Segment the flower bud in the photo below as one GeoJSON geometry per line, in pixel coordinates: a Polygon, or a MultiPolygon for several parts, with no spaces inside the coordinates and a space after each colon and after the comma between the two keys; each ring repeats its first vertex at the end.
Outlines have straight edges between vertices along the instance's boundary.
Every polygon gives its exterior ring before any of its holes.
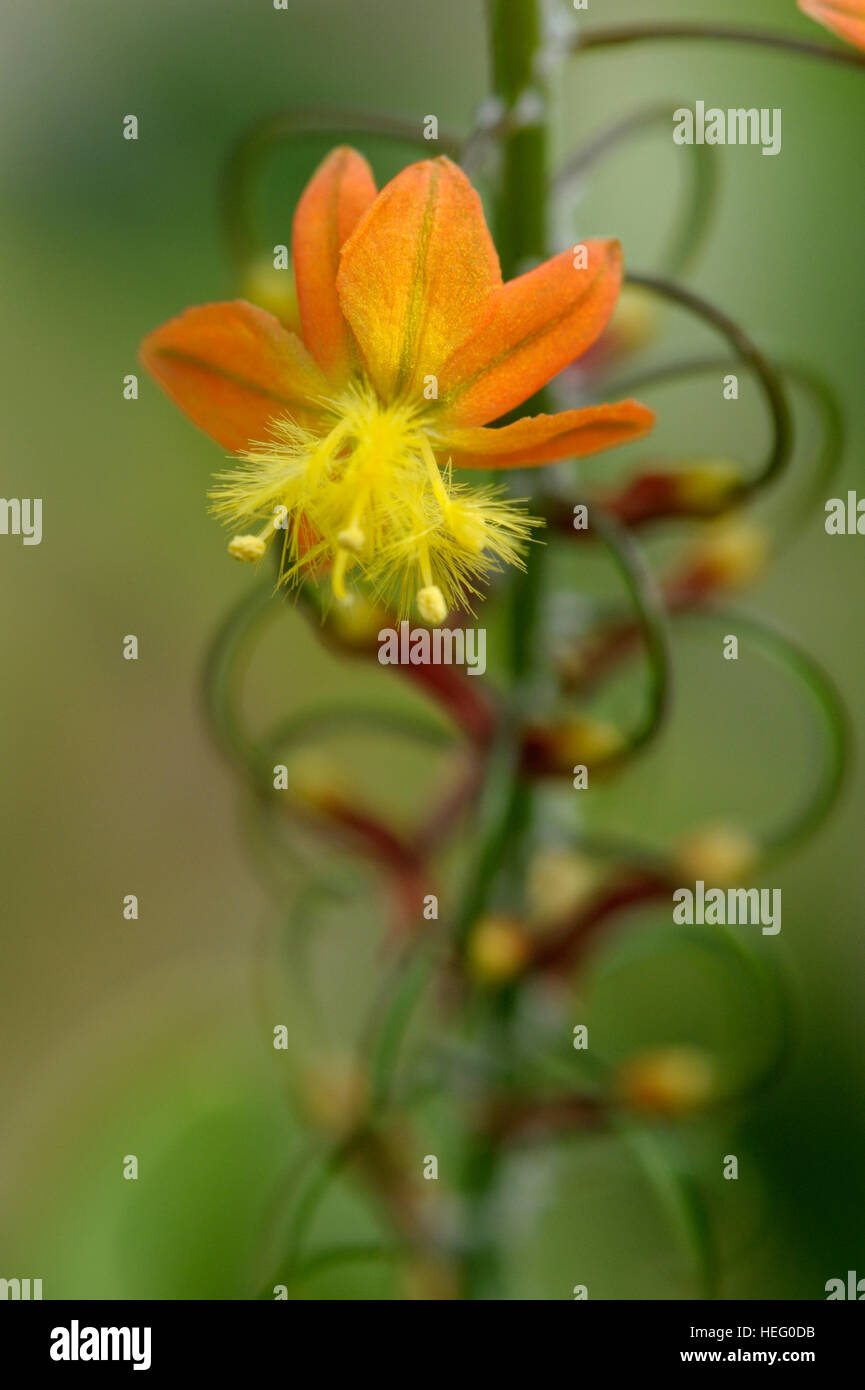
{"type": "Polygon", "coordinates": [[[516,919],[500,915],[492,915],[479,920],[469,940],[467,954],[467,962],[470,972],[479,983],[495,986],[506,984],[520,975],[530,956],[530,942],[520,923],[516,919]]]}
{"type": "Polygon", "coordinates": [[[759,848],[754,839],[738,827],[721,825],[699,829],[681,838],[674,849],[673,862],[674,874],[687,883],[701,881],[713,886],[735,885],[753,874],[759,859],[759,848]]]}
{"type": "Polygon", "coordinates": [[[752,582],[766,567],[770,552],[769,537],[763,528],[743,519],[735,522],[722,522],[707,526],[690,555],[691,568],[698,578],[713,588],[736,588],[752,582]]]}
{"type": "Polygon", "coordinates": [[[623,736],[616,726],[605,720],[575,717],[557,725],[545,732],[547,739],[547,751],[555,768],[567,772],[577,765],[583,765],[588,768],[597,767],[612,760],[624,749],[625,743],[623,736]]]}
{"type": "Polygon", "coordinates": [[[608,330],[613,351],[617,355],[637,350],[648,345],[657,336],[659,320],[657,306],[657,298],[653,293],[641,286],[626,284],[622,286],[608,330]]]}
{"type": "Polygon", "coordinates": [[[715,515],[727,509],[740,497],[747,485],[739,463],[727,460],[707,460],[684,468],[671,475],[671,487],[675,506],[683,513],[701,515],[715,515]]]}
{"type": "Polygon", "coordinates": [[[306,750],[296,754],[285,764],[287,776],[285,789],[298,801],[313,809],[328,812],[335,805],[346,801],[350,796],[343,771],[336,758],[320,751],[306,750]]]}
{"type": "Polygon", "coordinates": [[[642,286],[624,284],[621,289],[612,318],[600,338],[569,369],[580,376],[608,368],[620,358],[647,346],[657,336],[659,320],[655,296],[642,286]]]}
{"type": "Polygon", "coordinates": [[[631,1109],[655,1116],[679,1116],[699,1109],[711,1099],[715,1086],[715,1070],[711,1058],[703,1050],[682,1046],[648,1051],[628,1059],[619,1069],[615,1080],[614,1091],[619,1103],[631,1109]]]}
{"type": "Polygon", "coordinates": [[[560,848],[549,848],[539,852],[530,862],[527,889],[529,916],[532,923],[541,926],[550,925],[573,913],[589,899],[598,882],[598,872],[586,856],[560,848]]]}
{"type": "Polygon", "coordinates": [[[240,291],[243,298],[273,314],[290,331],[301,334],[302,330],[294,274],[292,269],[275,269],[271,254],[264,254],[252,261],[246,266],[241,281],[240,291]]]}

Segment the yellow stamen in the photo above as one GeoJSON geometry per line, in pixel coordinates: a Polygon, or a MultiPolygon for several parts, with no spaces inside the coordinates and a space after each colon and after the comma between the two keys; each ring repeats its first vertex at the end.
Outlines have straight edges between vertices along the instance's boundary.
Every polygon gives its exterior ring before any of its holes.
{"type": "Polygon", "coordinates": [[[273,418],[266,441],[253,444],[219,480],[212,494],[216,512],[241,527],[258,518],[269,522],[259,536],[236,536],[229,547],[238,558],[259,559],[275,528],[271,515],[276,504],[288,511],[292,523],[285,531],[281,576],[288,583],[329,564],[333,595],[341,604],[348,601],[348,577],[363,579],[378,601],[408,615],[414,606],[428,623],[441,623],[451,608],[468,605],[490,573],[500,565],[521,564],[521,552],[535,524],[512,502],[491,488],[476,489],[452,480],[450,467],[440,467],[435,453],[445,440],[427,433],[434,421],[427,404],[407,401],[384,402],[366,382],[356,381],[338,397],[317,401],[314,427],[285,415],[273,418]]]}
{"type": "MultiPolygon", "coordinates": [[[[367,504],[370,489],[368,483],[361,486],[351,510],[350,516],[343,530],[339,531],[336,538],[338,546],[355,554],[359,553],[366,543],[366,535],[359,523],[367,504]]],[[[362,470],[357,461],[362,457],[360,450],[353,461],[353,470],[361,474],[362,470]]]]}
{"type": "Polygon", "coordinates": [[[244,534],[233,537],[228,545],[228,552],[234,558],[245,562],[254,563],[263,557],[275,530],[285,528],[288,512],[284,505],[275,506],[273,516],[257,535],[244,534]]]}
{"type": "MultiPolygon", "coordinates": [[[[448,607],[441,589],[430,582],[418,591],[416,598],[417,609],[422,619],[426,622],[436,624],[443,622],[448,612],[448,607]]],[[[428,563],[426,567],[428,573],[428,563]]]]}
{"type": "MultiPolygon", "coordinates": [[[[423,436],[421,443],[422,454],[434,495],[440,506],[443,520],[456,541],[474,554],[482,553],[485,536],[482,523],[459,501],[449,496],[431,445],[427,437],[423,436]]],[[[448,461],[448,478],[452,466],[448,461]]]]}
{"type": "Polygon", "coordinates": [[[366,540],[365,534],[356,522],[337,534],[337,543],[341,548],[357,554],[362,550],[366,540]]]}
{"type": "Polygon", "coordinates": [[[331,578],[331,588],[335,599],[341,603],[349,602],[345,582],[345,577],[350,553],[348,549],[342,547],[337,554],[333,566],[331,578]]]}
{"type": "Polygon", "coordinates": [[[422,434],[419,441],[422,456],[434,495],[439,504],[443,515],[447,516],[451,506],[451,500],[448,495],[445,485],[430,442],[426,435],[422,434]]]}
{"type": "Polygon", "coordinates": [[[261,559],[265,553],[267,548],[266,542],[259,536],[248,534],[242,534],[232,538],[228,545],[228,552],[234,558],[246,562],[252,563],[261,559]]]}

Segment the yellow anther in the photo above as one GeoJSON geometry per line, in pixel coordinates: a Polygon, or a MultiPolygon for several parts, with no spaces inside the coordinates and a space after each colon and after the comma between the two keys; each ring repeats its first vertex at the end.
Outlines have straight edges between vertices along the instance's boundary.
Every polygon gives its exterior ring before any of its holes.
{"type": "Polygon", "coordinates": [[[337,542],[340,548],[358,554],[363,548],[366,542],[366,535],[359,526],[354,524],[338,533],[337,542]]]}
{"type": "MultiPolygon", "coordinates": [[[[439,464],[445,445],[439,436],[430,437],[426,407],[406,401],[384,404],[369,384],[358,380],[334,398],[322,398],[314,428],[284,414],[269,421],[267,439],[241,454],[234,469],[222,475],[212,493],[215,511],[239,529],[251,526],[253,518],[271,517],[277,504],[291,516],[281,544],[280,573],[283,582],[296,583],[306,574],[322,574],[329,563],[334,599],[344,602],[349,582],[360,581],[405,617],[416,601],[423,619],[434,625],[481,593],[487,577],[501,565],[519,565],[535,522],[524,515],[517,502],[489,487],[475,489],[452,479],[450,466],[439,464]]],[[[245,537],[232,543],[232,555],[259,559],[261,547],[245,537]]],[[[278,521],[257,539],[269,540],[278,521]]]]}
{"type": "Polygon", "coordinates": [[[234,536],[228,544],[228,552],[234,558],[246,562],[256,562],[264,556],[267,548],[267,541],[260,536],[249,534],[234,536]]]}
{"type": "Polygon", "coordinates": [[[419,615],[425,622],[438,624],[445,620],[448,610],[444,597],[440,588],[434,585],[428,585],[418,591],[416,598],[416,602],[419,615]]]}
{"type": "Polygon", "coordinates": [[[287,521],[288,509],[283,505],[279,505],[274,508],[273,516],[257,535],[245,534],[233,537],[228,546],[229,553],[232,557],[245,562],[256,562],[262,558],[275,531],[284,527],[287,521]]]}

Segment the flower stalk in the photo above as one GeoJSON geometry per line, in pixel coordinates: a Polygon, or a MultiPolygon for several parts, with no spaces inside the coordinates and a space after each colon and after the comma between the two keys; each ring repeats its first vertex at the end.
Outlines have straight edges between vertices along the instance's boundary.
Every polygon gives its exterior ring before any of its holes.
{"type": "Polygon", "coordinates": [[[661,42],[706,40],[713,43],[731,43],[764,47],[849,67],[865,69],[865,54],[783,33],[732,26],[679,22],[673,23],[640,23],[584,31],[575,36],[571,51],[576,54],[655,41],[661,42]]]}
{"type": "MultiPolygon", "coordinates": [[[[662,729],[673,682],[667,623],[755,575],[763,535],[719,536],[715,520],[682,567],[656,581],[633,534],[648,521],[724,516],[781,478],[795,450],[787,382],[810,390],[824,430],[807,497],[830,476],[843,446],[843,423],[830,389],[802,369],[778,368],[725,311],[667,276],[629,275],[629,284],[714,328],[736,357],[655,368],[633,377],[646,386],[725,366],[747,370],[763,394],[772,434],[762,465],[643,470],[616,492],[587,497],[588,524],[578,531],[567,486],[538,485],[529,469],[639,438],[651,428],[652,413],[633,400],[549,415],[555,377],[596,386],[637,342],[637,333],[605,336],[623,279],[618,243],[591,242],[591,265],[578,268],[570,250],[549,258],[548,202],[628,137],[670,114],[670,102],[626,116],[588,143],[551,180],[542,0],[487,0],[492,98],[484,126],[465,141],[439,134],[439,157],[412,164],[380,191],[362,153],[334,149],[309,181],[294,217],[292,288],[284,314],[241,300],[191,309],[148,335],[144,364],[181,408],[235,457],[213,493],[217,511],[244,529],[228,546],[233,557],[256,563],[266,551],[325,645],[345,658],[375,661],[382,632],[410,614],[428,628],[467,623],[473,603],[501,597],[506,639],[502,689],[448,664],[403,664],[401,673],[436,711],[436,719],[356,702],[322,702],[254,735],[243,716],[243,676],[263,622],[287,611],[286,590],[260,585],[239,603],[217,633],[204,673],[207,716],[219,749],[243,770],[256,823],[268,821],[270,868],[296,832],[367,861],[388,888],[391,908],[385,970],[356,1047],[359,1084],[338,1130],[312,1149],[309,1175],[296,1192],[280,1276],[296,1295],[320,1268],[365,1261],[414,1262],[469,1300],[507,1297],[498,1204],[510,1145],[605,1127],[634,1142],[674,1217],[688,1227],[698,1266],[711,1264],[711,1239],[644,1131],[623,1120],[612,1068],[592,1056],[588,1090],[560,1054],[536,1056],[526,1042],[529,992],[568,982],[623,912],[660,903],[670,892],[676,855],[619,837],[573,831],[569,847],[591,860],[590,884],[544,918],[532,918],[532,880],[544,779],[622,772],[662,729]],[[392,826],[343,789],[302,778],[276,793],[273,766],[317,739],[366,729],[445,750],[457,775],[412,826],[392,826]],[[409,1125],[411,1107],[448,1074],[456,1065],[465,1136],[457,1178],[461,1228],[439,1230],[391,1141],[409,1125]],[[594,612],[557,661],[549,651],[551,537],[601,542],[625,589],[628,608],[594,612]],[[372,1195],[391,1234],[383,1241],[308,1253],[311,1221],[332,1184],[348,1176],[372,1195]],[[619,665],[642,650],[646,673],[644,707],[630,732],[561,705],[594,694],[619,665]],[[471,163],[494,143],[500,154],[492,244],[476,192],[447,153],[471,163]],[[472,840],[465,880],[439,916],[421,912],[469,817],[472,840]],[[451,1031],[419,1061],[411,1046],[416,1013],[432,995],[451,1031]],[[518,503],[532,493],[548,533],[531,532],[518,503]],[[482,467],[492,471],[493,487],[475,491],[459,479],[482,467]],[[531,1092],[542,1071],[557,1084],[546,1099],[531,1092]],[[536,672],[543,665],[550,701],[538,708],[536,672]]],[[[225,229],[245,285],[260,249],[251,210],[254,176],[276,145],[328,131],[424,145],[414,124],[349,112],[286,111],[257,125],[230,156],[224,187],[225,229]]],[[[809,657],[751,619],[737,625],[814,703],[825,739],[816,787],[779,831],[754,840],[760,865],[814,833],[838,797],[847,760],[845,713],[830,681],[809,657]]],[[[677,23],[581,32],[572,53],[652,40],[711,38],[776,46],[861,68],[865,54],[759,32],[677,23]]],[[[691,262],[707,228],[713,159],[700,150],[690,199],[668,256],[671,276],[691,262]]],[[[282,919],[286,938],[312,910],[306,883],[282,919]]],[[[787,1052],[783,1040],[764,1075],[775,1074],[787,1052]]]]}

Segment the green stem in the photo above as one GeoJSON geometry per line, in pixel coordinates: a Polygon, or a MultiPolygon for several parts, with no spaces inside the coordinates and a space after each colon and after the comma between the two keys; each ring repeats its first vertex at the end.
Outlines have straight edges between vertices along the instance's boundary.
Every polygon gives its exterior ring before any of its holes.
{"type": "MultiPolygon", "coordinates": [[[[527,102],[537,102],[537,120],[509,131],[503,138],[502,177],[497,204],[496,233],[506,280],[527,266],[543,260],[548,252],[547,212],[549,144],[544,115],[546,100],[535,65],[542,38],[539,0],[488,0],[490,23],[494,95],[507,111],[527,102]]],[[[500,764],[510,764],[510,792],[503,821],[498,828],[502,860],[511,851],[511,862],[519,872],[519,852],[530,817],[530,789],[522,776],[515,747],[525,703],[527,679],[531,669],[543,581],[544,547],[530,546],[524,575],[514,575],[510,586],[509,659],[512,686],[511,729],[503,734],[513,742],[509,752],[504,748],[500,764]]],[[[542,392],[524,407],[531,413],[546,408],[542,392]]],[[[508,480],[516,493],[524,490],[520,477],[508,480]]]]}
{"type": "MultiPolygon", "coordinates": [[[[775,369],[782,383],[790,382],[810,396],[819,422],[819,443],[807,464],[800,471],[806,484],[792,499],[781,520],[775,523],[775,553],[793,539],[818,511],[840,466],[847,438],[845,417],[835,390],[826,379],[809,365],[778,362],[775,369]]],[[[637,394],[647,389],[672,385],[702,374],[725,373],[735,369],[737,362],[724,356],[663,363],[642,372],[607,383],[609,394],[617,398],[637,394]]]]}
{"type": "Polygon", "coordinates": [[[539,260],[546,255],[547,243],[546,213],[547,201],[547,135],[545,123],[545,99],[535,71],[535,58],[541,43],[540,9],[537,0],[488,0],[494,96],[507,113],[525,103],[537,103],[537,116],[505,134],[502,151],[502,174],[496,206],[497,243],[505,279],[511,278],[523,262],[539,260]]]}
{"type": "MultiPolygon", "coordinates": [[[[502,140],[502,175],[496,206],[496,238],[505,278],[510,278],[547,255],[548,142],[545,121],[545,98],[535,63],[542,42],[539,0],[488,0],[493,91],[506,116],[502,140]],[[520,121],[507,121],[508,113],[520,109],[520,121]]],[[[514,576],[509,594],[511,700],[491,756],[485,803],[487,820],[475,872],[457,925],[460,944],[465,943],[476,919],[484,910],[493,887],[507,867],[517,906],[523,881],[527,831],[531,820],[530,789],[522,771],[518,740],[534,646],[542,579],[542,547],[531,546],[525,574],[514,576]]],[[[468,1300],[502,1297],[500,1262],[491,1216],[493,1196],[500,1177],[502,1155],[499,1143],[479,1127],[470,1141],[464,1164],[462,1190],[466,1209],[467,1247],[463,1265],[463,1294],[468,1300]]],[[[480,1024],[495,1053],[507,1062],[511,1051],[511,1024],[515,998],[510,990],[480,997],[480,1024]]]]}
{"type": "MultiPolygon", "coordinates": [[[[686,189],[681,212],[675,224],[662,260],[664,273],[673,276],[681,275],[693,264],[709,230],[717,201],[719,164],[717,147],[697,144],[685,147],[690,153],[690,187],[686,189]]],[[[561,197],[598,162],[632,137],[638,136],[649,127],[660,125],[668,129],[674,111],[685,103],[666,101],[640,108],[601,130],[572,155],[555,176],[552,187],[554,196],[561,197]]]]}
{"type": "Polygon", "coordinates": [[[574,54],[602,48],[616,47],[644,41],[707,40],[714,42],[729,42],[763,46],[856,68],[865,68],[865,55],[853,50],[768,31],[694,23],[680,23],[658,24],[651,23],[619,26],[580,33],[572,40],[571,49],[574,54]]]}
{"type": "Polygon", "coordinates": [[[246,658],[260,627],[278,611],[270,585],[258,585],[244,594],[219,625],[206,656],[202,679],[202,690],[208,727],[220,751],[231,760],[247,767],[257,783],[266,784],[273,775],[260,744],[247,734],[240,712],[240,692],[246,658]]]}
{"type": "Polygon", "coordinates": [[[765,462],[755,477],[742,487],[742,493],[752,494],[773,482],[783,473],[792,455],[794,439],[793,423],[785,391],[778,371],[740,326],[724,312],[700,296],[678,284],[662,277],[630,273],[627,282],[645,288],[680,306],[709,324],[724,337],[745,365],[755,373],[766,400],[772,427],[772,440],[765,462]]]}
{"type": "Polygon", "coordinates": [[[801,806],[794,808],[782,825],[762,836],[764,863],[774,862],[813,837],[825,821],[836,804],[849,773],[850,736],[844,703],[830,678],[819,663],[805,651],[772,627],[744,614],[712,610],[704,616],[720,621],[728,632],[745,633],[778,668],[794,678],[809,695],[823,735],[823,756],[815,784],[801,806]]]}
{"type": "Polygon", "coordinates": [[[592,529],[601,536],[625,585],[636,614],[645,647],[649,679],[648,699],[646,709],[635,730],[629,736],[625,752],[628,757],[649,744],[661,727],[669,709],[671,662],[664,601],[656,582],[638,547],[626,529],[598,508],[592,509],[592,529]]]}
{"type": "MultiPolygon", "coordinates": [[[[539,0],[487,0],[490,32],[493,93],[505,112],[536,102],[537,118],[510,125],[502,138],[502,177],[496,205],[496,238],[505,279],[512,277],[520,267],[543,260],[547,252],[548,137],[543,117],[545,98],[536,70],[536,57],[542,41],[539,0]]],[[[509,591],[509,662],[512,690],[509,712],[504,717],[490,758],[489,787],[496,797],[488,797],[478,861],[458,921],[458,945],[464,945],[476,917],[484,910],[499,870],[506,863],[519,873],[524,832],[530,817],[529,788],[520,771],[519,734],[527,677],[531,667],[542,579],[543,547],[530,546],[525,573],[513,576],[509,591]]],[[[510,485],[519,491],[519,479],[509,478],[510,485]]],[[[528,408],[541,404],[536,397],[528,408]]]]}
{"type": "MultiPolygon", "coordinates": [[[[714,624],[729,633],[745,634],[758,650],[807,694],[821,734],[821,756],[813,785],[804,792],[801,802],[788,812],[786,820],[773,829],[755,833],[762,867],[778,860],[815,836],[835,806],[849,776],[851,743],[850,729],[844,702],[829,675],[813,657],[775,629],[744,613],[708,608],[704,610],[671,612],[669,617],[677,623],[714,624]]],[[[647,843],[605,832],[580,839],[580,848],[593,855],[620,860],[651,875],[663,876],[670,871],[665,854],[647,843]]]]}

